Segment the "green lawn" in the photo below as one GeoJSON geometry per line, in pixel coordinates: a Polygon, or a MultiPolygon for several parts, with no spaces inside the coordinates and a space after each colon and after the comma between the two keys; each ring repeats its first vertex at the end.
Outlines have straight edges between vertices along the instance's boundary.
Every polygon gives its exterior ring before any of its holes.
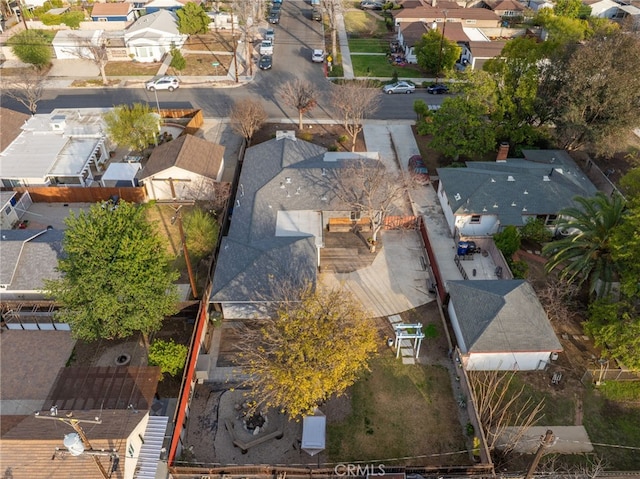
{"type": "Polygon", "coordinates": [[[349,38],[349,48],[352,53],[358,53],[362,52],[367,53],[385,53],[385,54],[389,52],[389,43],[384,40],[376,38],[349,38]]]}
{"type": "Polygon", "coordinates": [[[358,10],[359,11],[347,11],[344,15],[344,19],[346,31],[355,36],[364,35],[372,36],[375,35],[384,35],[388,33],[385,23],[381,20],[379,20],[366,12],[358,10]]]}
{"type": "Polygon", "coordinates": [[[438,456],[438,454],[464,450],[466,446],[462,427],[459,422],[457,405],[454,400],[448,371],[444,367],[415,365],[404,365],[388,351],[372,362],[372,371],[350,389],[351,411],[349,416],[341,422],[328,424],[328,453],[331,461],[340,462],[366,461],[376,459],[400,458],[428,454],[433,457],[397,461],[405,465],[426,464],[443,464],[460,465],[469,464],[469,458],[467,453],[438,456]]]}
{"type": "Polygon", "coordinates": [[[377,55],[361,55],[353,54],[351,58],[355,76],[387,77],[391,78],[395,70],[400,78],[417,78],[424,77],[425,74],[413,67],[400,67],[391,65],[386,57],[377,55]]]}

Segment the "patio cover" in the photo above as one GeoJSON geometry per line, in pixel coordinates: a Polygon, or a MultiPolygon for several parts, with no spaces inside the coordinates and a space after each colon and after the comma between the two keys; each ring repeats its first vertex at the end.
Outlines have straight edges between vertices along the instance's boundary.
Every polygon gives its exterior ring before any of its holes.
{"type": "Polygon", "coordinates": [[[321,452],[325,449],[326,437],[326,416],[318,409],[316,409],[313,416],[307,416],[303,418],[303,430],[301,448],[310,455],[313,456],[321,452]]]}
{"type": "Polygon", "coordinates": [[[101,183],[103,187],[112,186],[135,186],[135,177],[137,173],[141,168],[141,163],[111,163],[101,178],[101,183]],[[104,182],[115,182],[115,185],[108,185],[104,182]]]}

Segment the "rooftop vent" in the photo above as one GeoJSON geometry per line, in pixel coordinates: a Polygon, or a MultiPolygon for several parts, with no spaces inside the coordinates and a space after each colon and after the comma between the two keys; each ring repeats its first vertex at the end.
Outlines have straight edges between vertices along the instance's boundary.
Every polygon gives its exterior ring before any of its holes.
{"type": "Polygon", "coordinates": [[[285,181],[287,184],[291,184],[292,182],[292,181],[290,177],[286,177],[285,180],[285,181]]]}
{"type": "Polygon", "coordinates": [[[544,175],[543,177],[543,181],[547,182],[551,181],[548,175],[544,175]]]}
{"type": "Polygon", "coordinates": [[[490,183],[494,183],[497,181],[493,178],[492,177],[490,181],[492,182],[490,183]]]}
{"type": "Polygon", "coordinates": [[[454,196],[454,198],[456,201],[460,201],[461,199],[461,195],[458,193],[457,192],[454,196]]]}
{"type": "Polygon", "coordinates": [[[512,182],[516,181],[514,180],[516,179],[512,176],[510,174],[507,178],[507,181],[512,182]]]}
{"type": "Polygon", "coordinates": [[[526,191],[525,189],[523,194],[528,195],[529,194],[527,190],[526,191]]]}
{"type": "Polygon", "coordinates": [[[498,208],[498,204],[496,203],[494,203],[493,208],[498,208]]]}
{"type": "Polygon", "coordinates": [[[63,131],[66,125],[66,116],[64,115],[54,115],[51,119],[49,124],[52,131],[63,131]]]}

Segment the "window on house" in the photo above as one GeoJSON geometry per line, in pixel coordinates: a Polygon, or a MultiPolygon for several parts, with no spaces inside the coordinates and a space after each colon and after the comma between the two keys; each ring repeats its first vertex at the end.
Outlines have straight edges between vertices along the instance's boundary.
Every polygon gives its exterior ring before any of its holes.
{"type": "Polygon", "coordinates": [[[467,24],[476,24],[476,19],[466,19],[465,22],[467,24]]]}
{"type": "Polygon", "coordinates": [[[545,220],[545,225],[552,225],[556,222],[557,218],[557,215],[548,215],[546,221],[545,220]]]}
{"type": "Polygon", "coordinates": [[[7,206],[7,208],[5,210],[5,214],[8,215],[10,214],[12,210],[11,207],[12,206],[7,206]]]}
{"type": "Polygon", "coordinates": [[[470,223],[473,224],[477,224],[481,223],[481,215],[472,215],[471,218],[470,223]]]}
{"type": "Polygon", "coordinates": [[[356,221],[354,220],[359,220],[361,217],[361,212],[359,211],[352,211],[350,214],[350,219],[356,221]]]}

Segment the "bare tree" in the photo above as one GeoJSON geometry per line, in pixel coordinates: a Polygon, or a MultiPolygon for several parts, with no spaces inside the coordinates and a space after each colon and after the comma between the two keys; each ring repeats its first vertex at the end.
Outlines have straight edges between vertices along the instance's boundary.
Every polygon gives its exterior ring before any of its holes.
{"type": "Polygon", "coordinates": [[[18,75],[7,82],[8,84],[4,91],[9,97],[13,98],[28,108],[31,114],[35,114],[37,109],[37,104],[42,98],[44,91],[44,84],[47,76],[33,66],[29,68],[21,69],[18,75]]]}
{"type": "Polygon", "coordinates": [[[560,324],[567,324],[578,309],[578,302],[575,298],[579,292],[579,288],[577,284],[568,282],[560,279],[557,279],[552,281],[546,282],[544,288],[538,289],[537,293],[541,303],[551,321],[560,324]]]}
{"type": "Polygon", "coordinates": [[[243,136],[249,145],[253,136],[262,126],[267,119],[267,114],[261,102],[257,100],[247,98],[234,103],[230,115],[231,125],[234,131],[243,136]]]}
{"type": "Polygon", "coordinates": [[[394,203],[406,193],[408,185],[408,179],[401,173],[395,175],[389,172],[381,162],[373,160],[357,160],[352,166],[334,170],[333,177],[333,189],[337,197],[350,205],[352,209],[360,212],[369,219],[371,231],[371,239],[375,244],[379,232],[384,224],[385,219],[393,209],[394,203]]]}
{"type": "Polygon", "coordinates": [[[539,472],[543,474],[545,478],[552,479],[596,479],[606,468],[606,463],[604,459],[598,456],[584,456],[584,462],[579,464],[569,464],[563,461],[561,456],[555,455],[551,455],[544,458],[539,468],[539,472]]]}
{"type": "Polygon", "coordinates": [[[343,11],[343,0],[322,0],[322,5],[329,19],[329,28],[331,36],[331,54],[334,62],[337,61],[337,15],[343,11]]]}
{"type": "Polygon", "coordinates": [[[514,448],[529,428],[541,419],[544,405],[544,398],[536,403],[532,398],[524,398],[524,385],[518,390],[514,392],[510,386],[515,373],[502,371],[469,371],[468,375],[472,392],[482,427],[485,433],[487,444],[490,450],[494,449],[499,438],[503,436],[507,427],[513,427],[517,428],[516,432],[507,438],[509,442],[502,445],[503,453],[508,454],[514,448]]]}
{"type": "Polygon", "coordinates": [[[93,63],[98,67],[102,78],[103,85],[108,85],[108,81],[105,68],[108,62],[108,56],[107,47],[108,41],[103,33],[98,37],[96,41],[82,37],[74,37],[77,48],[67,49],[64,52],[69,53],[78,58],[91,61],[93,63]]]}
{"type": "Polygon", "coordinates": [[[379,108],[380,102],[380,96],[379,91],[375,88],[369,80],[364,80],[341,85],[334,85],[331,90],[330,97],[330,102],[339,115],[345,129],[352,139],[351,151],[355,151],[355,147],[358,134],[362,131],[363,126],[362,122],[367,114],[371,114],[379,108]]]}
{"type": "Polygon", "coordinates": [[[302,130],[303,126],[303,114],[314,108],[317,104],[316,96],[317,92],[315,86],[309,82],[296,78],[285,83],[279,88],[278,92],[288,106],[295,108],[298,112],[299,118],[299,129],[302,130]]]}

